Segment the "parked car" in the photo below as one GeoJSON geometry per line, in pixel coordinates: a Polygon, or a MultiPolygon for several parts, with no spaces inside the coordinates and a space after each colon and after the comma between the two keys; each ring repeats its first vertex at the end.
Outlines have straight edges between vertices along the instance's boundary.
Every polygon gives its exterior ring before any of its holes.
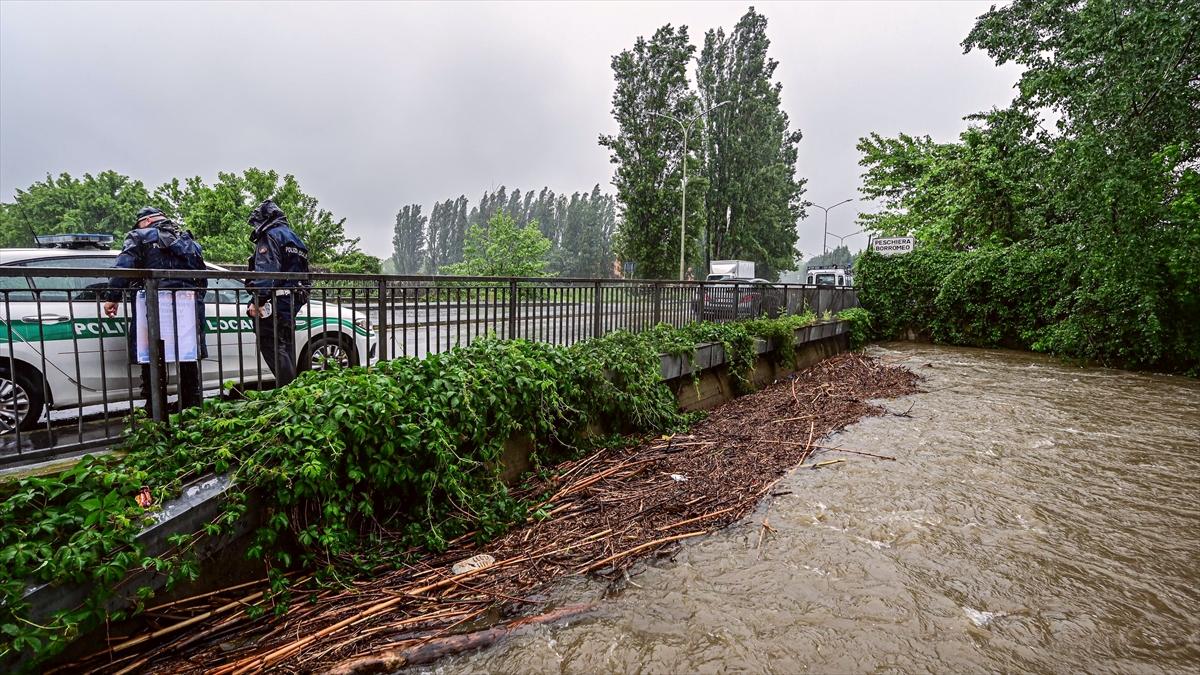
{"type": "Polygon", "coordinates": [[[773,318],[778,316],[787,308],[785,290],[764,279],[758,278],[728,278],[715,283],[707,284],[703,287],[703,301],[698,303],[697,316],[703,320],[731,320],[767,316],[773,318]]]}
{"type": "MultiPolygon", "coordinates": [[[[120,303],[117,318],[105,318],[95,288],[107,285],[104,271],[113,267],[118,251],[34,248],[30,249],[0,249],[0,266],[23,268],[46,276],[0,277],[0,433],[35,427],[45,411],[127,401],[140,395],[140,366],[130,363],[126,333],[128,304],[120,303]],[[53,276],[54,268],[96,268],[97,278],[53,276]]],[[[203,386],[206,390],[218,389],[226,381],[256,386],[273,378],[257,350],[253,323],[244,310],[250,298],[239,279],[210,279],[205,303],[208,355],[201,363],[203,386]]],[[[297,370],[318,369],[331,365],[366,365],[375,359],[378,344],[366,314],[343,306],[312,301],[296,315],[297,370]]],[[[176,380],[173,366],[169,368],[168,393],[174,393],[176,380]]],[[[226,271],[221,267],[209,265],[211,271],[226,271]]]]}

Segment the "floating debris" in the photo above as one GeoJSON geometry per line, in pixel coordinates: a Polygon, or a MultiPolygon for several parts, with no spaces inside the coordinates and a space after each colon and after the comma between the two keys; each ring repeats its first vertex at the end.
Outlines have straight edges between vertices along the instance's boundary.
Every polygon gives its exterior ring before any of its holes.
{"type": "Polygon", "coordinates": [[[486,554],[479,554],[453,564],[451,570],[454,575],[460,575],[470,571],[480,570],[495,564],[496,560],[493,556],[486,554]]]}
{"type": "MultiPolygon", "coordinates": [[[[72,670],[175,672],[203,669],[222,675],[252,671],[323,672],[344,664],[351,673],[381,654],[402,654],[408,663],[410,647],[437,642],[468,625],[475,631],[458,636],[466,643],[507,617],[542,610],[545,599],[530,594],[567,575],[595,573],[619,579],[639,560],[744,519],[790,470],[820,452],[850,452],[889,460],[893,457],[819,445],[822,438],[868,415],[887,415],[887,409],[866,401],[916,393],[918,376],[903,367],[890,366],[859,354],[841,354],[757,392],[719,406],[684,436],[652,436],[623,448],[607,448],[558,465],[515,495],[531,502],[530,513],[545,512],[486,544],[482,555],[473,531],[449,542],[446,551],[418,556],[398,570],[383,569],[348,586],[315,587],[299,577],[291,588],[297,600],[280,616],[247,614],[246,605],[269,607],[265,581],[245,584],[170,603],[171,624],[159,624],[65,667],[72,670]],[[664,474],[673,480],[664,488],[664,474]]],[[[773,531],[764,517],[758,538],[773,531]]]]}

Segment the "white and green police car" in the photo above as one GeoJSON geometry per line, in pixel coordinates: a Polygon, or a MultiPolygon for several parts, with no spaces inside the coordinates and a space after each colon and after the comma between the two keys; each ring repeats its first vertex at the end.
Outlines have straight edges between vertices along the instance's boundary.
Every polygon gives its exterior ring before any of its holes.
{"type": "MultiPolygon", "coordinates": [[[[56,248],[0,249],[0,267],[29,269],[30,276],[0,277],[0,433],[36,427],[47,411],[111,404],[140,397],[140,366],[130,364],[126,333],[128,304],[122,302],[116,318],[103,317],[102,304],[88,288],[104,281],[100,278],[55,276],[55,268],[112,268],[119,252],[111,250],[56,248]]],[[[231,380],[246,386],[273,378],[258,352],[252,323],[245,310],[250,297],[237,279],[210,279],[205,306],[208,353],[201,366],[204,389],[214,390],[231,380]]],[[[323,367],[331,363],[366,365],[375,359],[377,343],[366,313],[313,300],[297,314],[296,323],[297,370],[323,367]]],[[[171,367],[169,393],[173,393],[175,377],[171,367]]],[[[210,264],[212,271],[226,271],[210,264]]]]}

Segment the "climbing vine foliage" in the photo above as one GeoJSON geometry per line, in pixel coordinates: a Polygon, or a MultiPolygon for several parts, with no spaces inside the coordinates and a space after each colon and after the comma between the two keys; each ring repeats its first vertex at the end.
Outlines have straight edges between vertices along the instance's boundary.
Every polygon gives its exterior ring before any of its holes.
{"type": "MultiPolygon", "coordinates": [[[[194,549],[204,536],[228,531],[247,511],[252,494],[263,517],[247,551],[271,571],[274,606],[283,608],[287,595],[286,569],[300,566],[331,577],[401,561],[422,550],[443,550],[451,539],[468,534],[486,541],[529,516],[528,505],[512,497],[500,478],[501,458],[508,439],[528,437],[541,457],[586,449],[591,423],[618,419],[635,431],[669,431],[689,423],[660,375],[660,353],[688,354],[698,342],[715,341],[725,345],[735,378],[745,383],[754,360],[754,337],[783,337],[813,319],[808,315],[721,325],[697,324],[680,329],[662,326],[641,335],[619,332],[568,347],[518,340],[487,339],[424,359],[400,358],[368,367],[305,373],[287,388],[249,393],[241,400],[211,400],[172,419],[172,425],[135,424],[121,456],[87,457],[61,475],[26,478],[3,486],[0,518],[0,659],[22,650],[45,658],[102,620],[122,617],[105,613],[103,602],[128,575],[148,568],[168,576],[169,585],[198,575],[194,549]],[[232,484],[221,512],[199,532],[172,537],[168,552],[149,556],[136,539],[155,511],[138,505],[134,497],[147,485],[156,505],[177,496],[185,485],[210,474],[226,474],[232,484]],[[33,622],[22,598],[28,583],[89,583],[94,590],[84,605],[33,622]]],[[[153,593],[144,588],[138,595],[144,603],[153,593]]]]}

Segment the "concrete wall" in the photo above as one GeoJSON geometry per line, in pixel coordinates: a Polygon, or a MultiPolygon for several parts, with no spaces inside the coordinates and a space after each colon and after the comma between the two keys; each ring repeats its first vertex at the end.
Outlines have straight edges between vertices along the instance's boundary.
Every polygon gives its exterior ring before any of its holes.
{"type": "MultiPolygon", "coordinates": [[[[735,397],[737,393],[726,363],[724,349],[718,344],[698,345],[694,361],[699,374],[693,377],[691,363],[685,358],[663,355],[663,377],[676,394],[682,409],[689,411],[711,409],[735,397]]],[[[798,329],[796,333],[795,361],[791,364],[777,364],[774,354],[775,345],[760,340],[756,346],[759,355],[750,376],[751,383],[756,390],[790,373],[804,369],[828,357],[849,350],[848,325],[840,320],[798,329]]]]}

